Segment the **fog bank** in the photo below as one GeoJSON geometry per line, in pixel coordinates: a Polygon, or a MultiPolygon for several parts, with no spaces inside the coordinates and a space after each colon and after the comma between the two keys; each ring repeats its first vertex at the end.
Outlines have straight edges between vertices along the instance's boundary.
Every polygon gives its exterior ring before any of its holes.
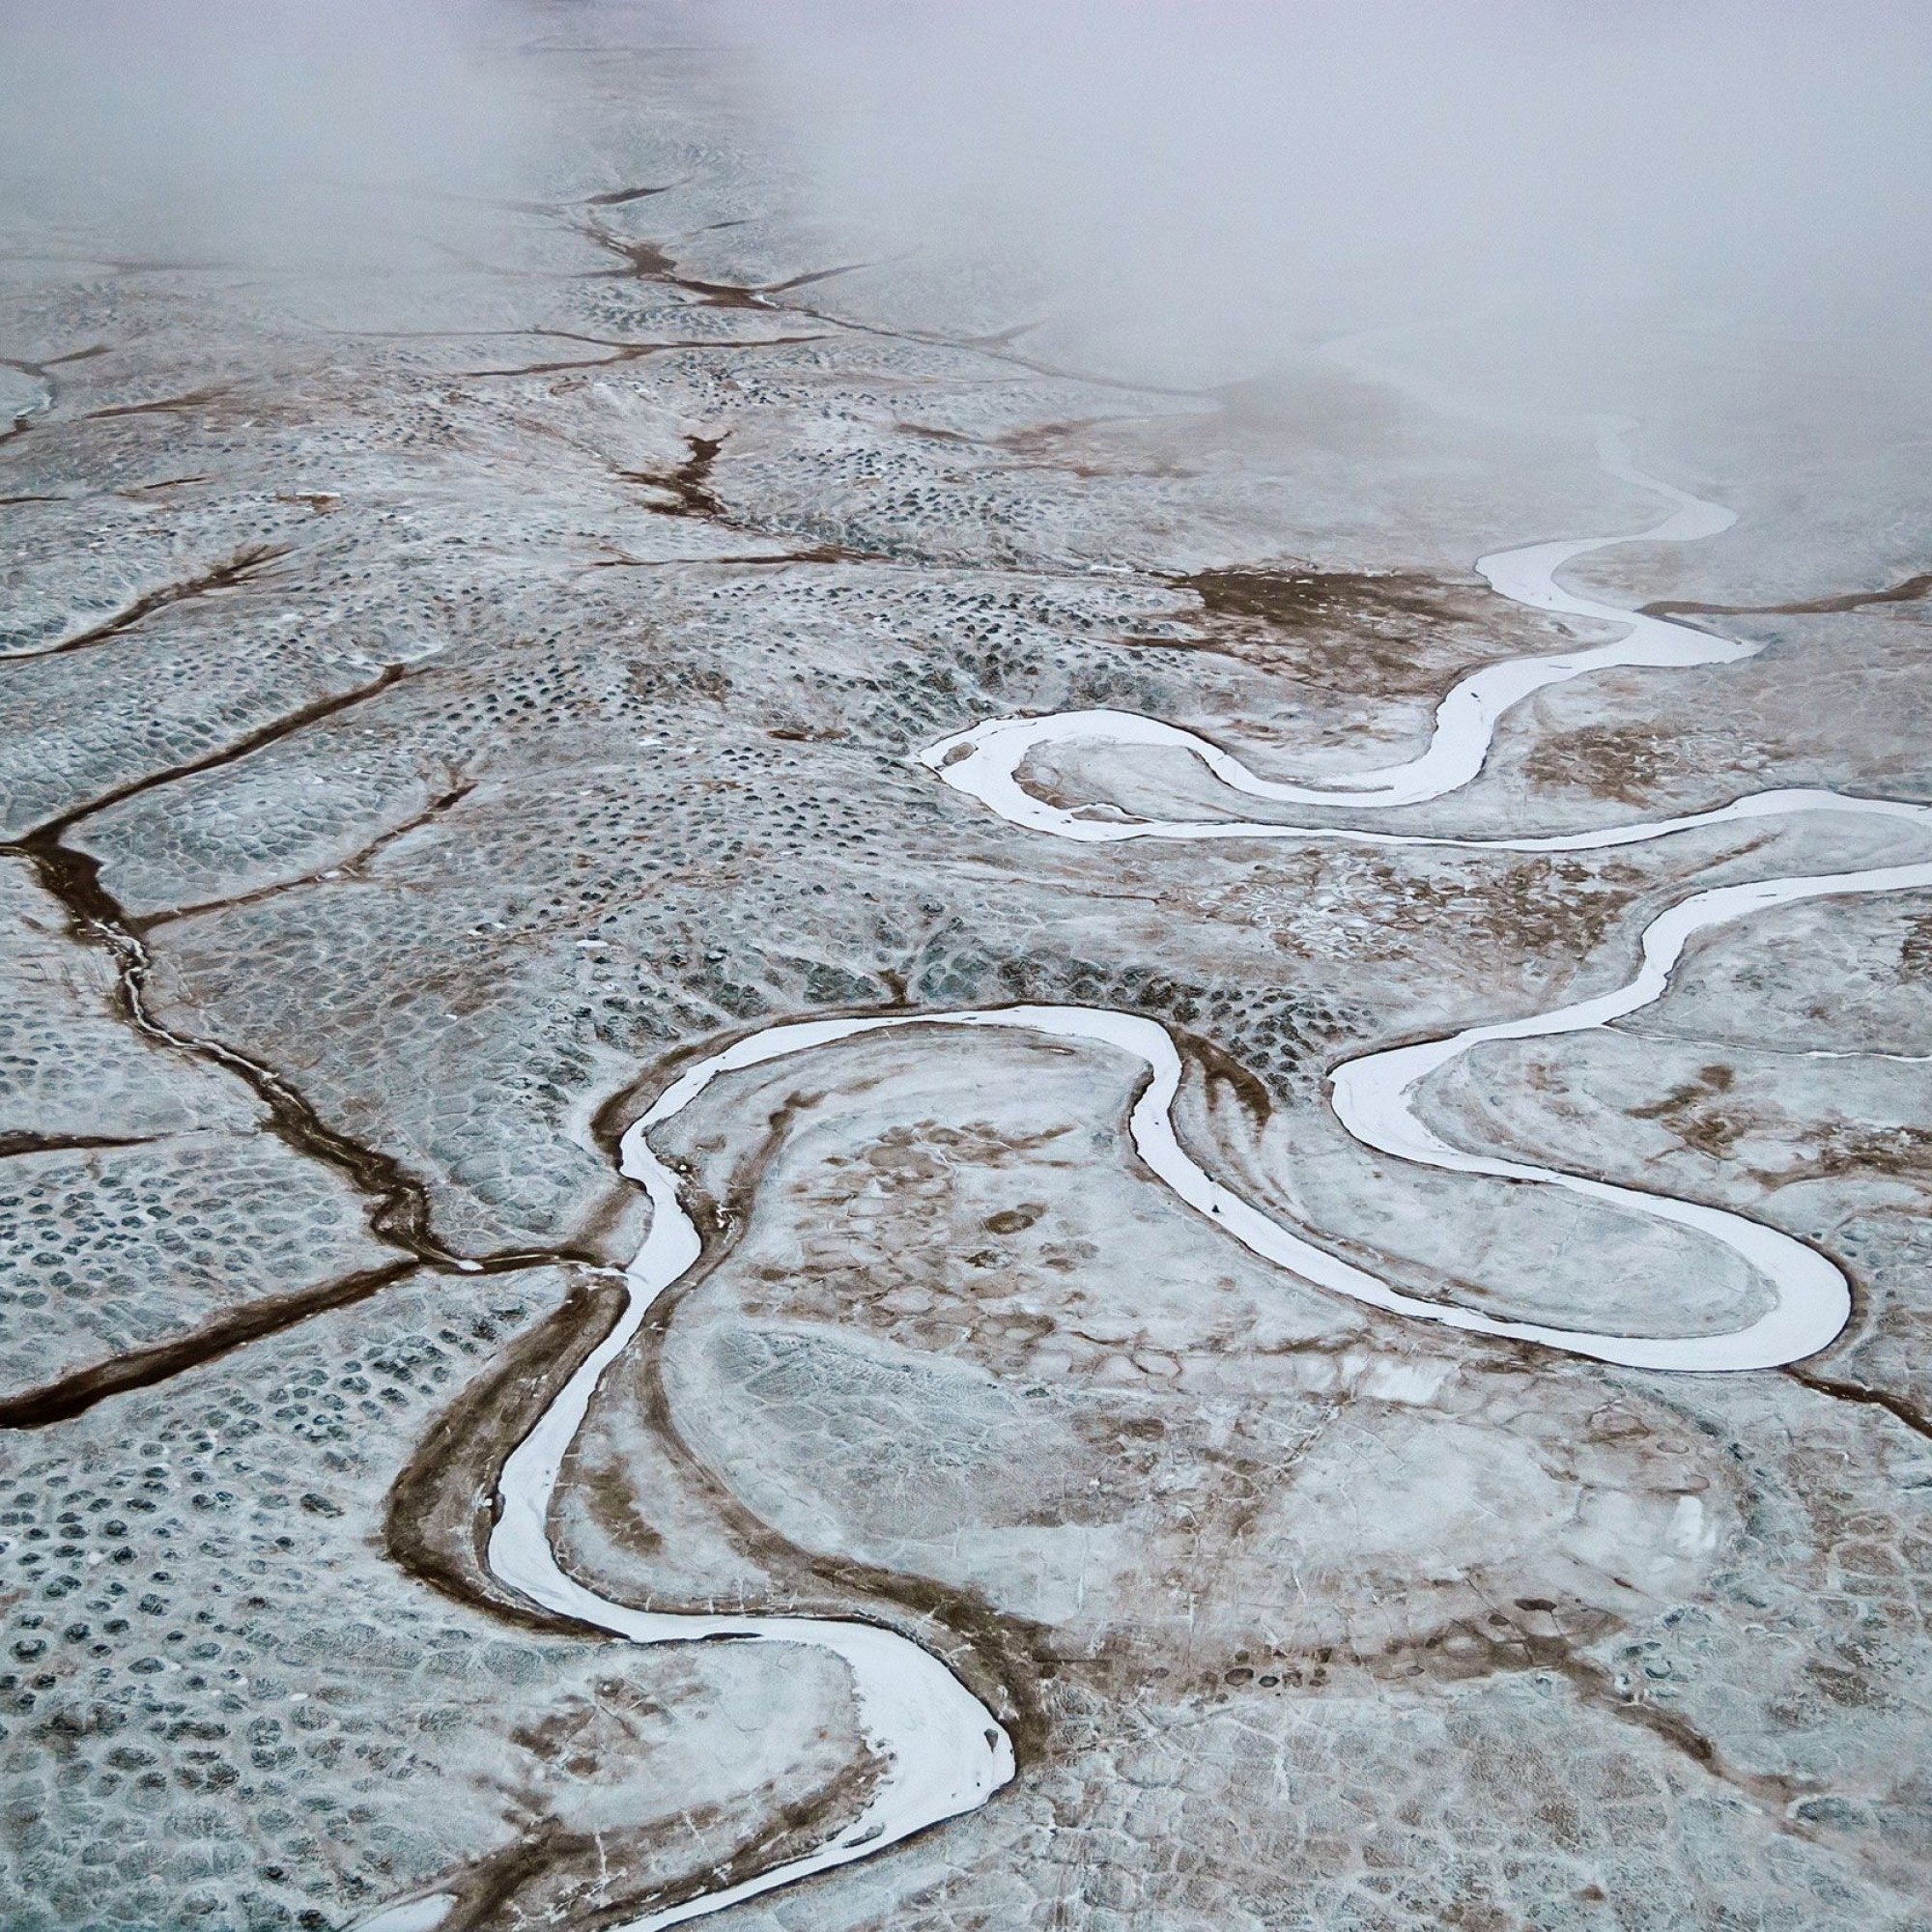
{"type": "Polygon", "coordinates": [[[1627,312],[1670,326],[1756,333],[1815,329],[1881,336],[1901,358],[1923,352],[1932,272],[1932,9],[1873,3],[1812,8],[1710,0],[1587,9],[1558,0],[1497,0],[1459,7],[1378,0],[1358,7],[1229,0],[931,4],[931,0],[796,0],[730,8],[732,30],[754,48],[772,111],[801,141],[821,215],[934,259],[994,256],[1040,276],[1060,327],[1117,363],[1235,374],[1291,347],[1349,328],[1494,311],[1557,330],[1627,312]]]}
{"type": "Polygon", "coordinates": [[[447,244],[489,223],[489,199],[510,190],[521,135],[514,92],[483,49],[492,15],[463,0],[63,0],[57,6],[0,0],[0,202],[9,219],[132,259],[212,261],[247,267],[341,272],[422,261],[428,231],[447,244]]]}

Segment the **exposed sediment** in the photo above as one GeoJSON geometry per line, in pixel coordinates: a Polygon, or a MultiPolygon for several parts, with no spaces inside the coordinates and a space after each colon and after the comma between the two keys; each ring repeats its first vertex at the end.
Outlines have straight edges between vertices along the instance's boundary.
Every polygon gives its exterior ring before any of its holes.
{"type": "MultiPolygon", "coordinates": [[[[124,346],[24,365],[8,456],[33,582],[10,690],[44,754],[15,770],[21,1012],[0,1057],[8,1211],[90,1225],[0,1286],[10,1336],[71,1334],[5,1401],[6,1775],[25,1827],[0,1860],[0,1917],[97,1908],[127,1922],[669,1925],[737,1902],[747,1923],[1343,1925],[1707,1912],[1833,1927],[1915,1925],[1924,1803],[1908,1781],[1928,1558],[1909,1514],[1924,1439],[1924,1125],[1912,1095],[1927,950],[1910,728],[1912,555],[1845,540],[1775,581],[1893,586],[1767,609],[1568,599],[1558,544],[1465,562],[1493,530],[1610,527],[1650,485],[1611,445],[1605,478],[1557,438],[1447,429],[1372,384],[1288,391],[1300,455],[1264,458],[1207,393],[1082,380],[982,290],[970,326],[920,275],[784,233],[652,72],[611,85],[682,131],[505,207],[515,240],[436,265],[465,295],[396,328],[276,327],[273,292],[152,286],[139,264],[92,263],[9,343],[89,342],[109,300],[124,346]],[[297,1160],[329,1198],[303,1274],[297,1160]],[[190,1204],[143,1179],[181,1146],[200,1176],[190,1204]],[[1668,618],[1781,615],[1740,643],[1668,618]]],[[[1660,391],[1660,429],[1746,513],[1714,582],[1749,583],[1768,501],[1817,501],[1701,448],[1660,391]]],[[[1722,515],[1664,486],[1667,543],[1722,515]]]]}
{"type": "MultiPolygon", "coordinates": [[[[1175,1044],[1160,1028],[1127,1014],[1027,1008],[946,1015],[945,1025],[1022,1028],[1102,1039],[1143,1057],[1152,1078],[1135,1106],[1130,1128],[1141,1155],[1177,1193],[1257,1253],[1324,1286],[1410,1317],[1654,1369],[1745,1369],[1785,1365],[1827,1347],[1842,1327],[1851,1303],[1844,1277],[1823,1255],[1766,1227],[1692,1203],[1675,1202],[1545,1169],[1462,1153],[1416,1122],[1407,1096],[1423,1076],[1482,1040],[1600,1026],[1661,996],[1690,934],[1760,907],[1816,894],[1896,891],[1932,884],[1932,862],[1707,891],[1659,915],[1643,933],[1643,971],[1625,989],[1528,1020],[1469,1029],[1450,1038],[1365,1057],[1335,1069],[1336,1110],[1351,1133],[1376,1149],[1437,1166],[1561,1186],[1676,1220],[1736,1246],[1774,1286],[1771,1309],[1740,1334],[1669,1341],[1561,1331],[1403,1295],[1282,1228],[1205,1175],[1179,1149],[1169,1111],[1182,1074],[1175,1044]]],[[[597,1374],[703,1250],[678,1204],[676,1179],[648,1150],[649,1127],[673,1117],[720,1075],[860,1034],[939,1023],[922,1014],[787,1024],[753,1035],[682,1073],[624,1139],[625,1170],[652,1192],[653,1236],[633,1271],[635,1307],[504,1469],[505,1519],[491,1541],[492,1563],[508,1564],[530,1595],[651,1642],[670,1638],[676,1620],[620,1614],[556,1571],[546,1542],[550,1496],[597,1374]]],[[[1402,805],[1440,796],[1481,771],[1502,711],[1538,688],[1610,664],[1719,661],[1739,653],[1652,617],[1633,622],[1623,642],[1568,659],[1518,662],[1472,674],[1441,703],[1430,750],[1406,764],[1327,792],[1258,778],[1231,754],[1191,739],[1190,747],[1237,791],[1295,803],[1402,805]]],[[[1045,738],[1085,735],[1162,742],[1190,735],[1091,715],[982,726],[942,741],[922,755],[930,770],[1019,823],[1082,838],[1094,822],[1024,792],[1013,777],[1028,748],[1045,738]]],[[[1557,591],[1552,575],[1562,563],[1614,539],[1549,545],[1486,559],[1478,566],[1496,587],[1525,603],[1604,619],[1614,610],[1557,591]]],[[[1647,536],[1687,541],[1725,527],[1729,515],[1634,472],[1617,442],[1605,440],[1604,464],[1676,500],[1675,513],[1647,536]]],[[[1645,1724],[1707,1770],[1719,1770],[1717,1749],[1675,1715],[1611,1698],[1615,1714],[1645,1724]]],[[[1562,1670],[1594,1697],[1604,1689],[1603,1668],[1574,1659],[1565,1646],[1530,1643],[1528,1661],[1562,1670]]],[[[793,1629],[846,1655],[859,1672],[862,1707],[879,1694],[864,1678],[868,1654],[831,1627],[797,1618],[793,1629]]],[[[753,1881],[761,1889],[853,1855],[851,1840],[753,1881]]],[[[1927,809],[1826,795],[1802,801],[1809,809],[1876,810],[1918,821],[1927,809]]],[[[776,1636],[786,1620],[692,1618],[689,1628],[776,1636]]],[[[747,1894],[741,1887],[638,1921],[655,1928],[747,1894]]],[[[1202,837],[1208,828],[1128,822],[1099,836],[1202,837]]],[[[968,1775],[948,1786],[936,1817],[984,1801],[968,1775]]],[[[696,497],[714,448],[696,441],[681,500],[696,497]]],[[[1616,829],[1604,842],[1644,842],[1682,828],[1666,823],[1616,829]]],[[[1788,795],[1770,795],[1723,810],[1732,816],[1793,810],[1788,795]]],[[[899,1807],[884,1843],[919,1829],[932,1817],[899,1807]]],[[[1760,1778],[1752,1788],[1786,1804],[1789,1786],[1760,1778]]],[[[1236,838],[1261,828],[1230,820],[1211,829],[1236,838]]],[[[1266,827],[1273,836],[1308,838],[1308,828],[1266,827]]],[[[895,1755],[888,1727],[874,1747],[895,1755]]]]}

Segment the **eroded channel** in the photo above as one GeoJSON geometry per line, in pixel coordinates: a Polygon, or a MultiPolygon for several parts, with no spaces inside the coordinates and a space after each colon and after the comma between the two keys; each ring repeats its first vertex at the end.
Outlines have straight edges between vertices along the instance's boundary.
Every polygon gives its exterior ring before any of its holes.
{"type": "MultiPolygon", "coordinates": [[[[550,1543],[549,1517],[560,1471],[603,1372],[631,1344],[652,1310],[699,1261],[705,1246],[671,1169],[649,1140],[720,1078],[867,1034],[930,1028],[1005,1029],[1100,1045],[1127,1055],[1147,1070],[1127,1124],[1136,1154],[1178,1198],[1264,1260],[1335,1293],[1407,1318],[1645,1370],[1739,1372],[1789,1365],[1824,1349],[1841,1330],[1851,1306],[1847,1278],[1827,1255],[1740,1213],[1456,1148],[1418,1120],[1414,1099],[1424,1079],[1482,1043],[1599,1029],[1662,998],[1692,937],[1778,904],[1833,895],[1892,893],[1932,886],[1930,860],[1776,878],[1692,893],[1653,918],[1642,931],[1639,970],[1617,989],[1542,1012],[1355,1058],[1330,1074],[1335,1116],[1362,1146],[1425,1166],[1566,1190],[1683,1227],[1730,1248],[1762,1281],[1767,1299],[1751,1320],[1724,1333],[1655,1337],[1498,1320],[1459,1304],[1408,1295],[1265,1213],[1208,1174],[1179,1144],[1171,1114],[1184,1069],[1175,1038],[1153,1019],[1083,1006],[1024,1006],[959,1012],[853,1016],[767,1026],[687,1068],[622,1137],[620,1168],[651,1200],[651,1232],[626,1275],[626,1309],[502,1466],[487,1560],[497,1580],[543,1609],[642,1645],[707,1639],[809,1645],[837,1654],[851,1670],[869,1748],[883,1771],[861,1816],[814,1852],[629,1922],[626,1932],[655,1932],[867,1857],[983,1804],[1015,1775],[1011,1742],[992,1714],[935,1656],[896,1632],[854,1619],[645,1612],[600,1595],[564,1573],[550,1543]]],[[[1624,625],[1623,638],[1573,653],[1498,662],[1461,680],[1437,707],[1428,747],[1415,757],[1322,787],[1260,776],[1235,753],[1160,720],[1103,709],[988,721],[932,744],[920,757],[941,781],[1020,828],[1077,842],[1329,839],[1384,845],[1526,852],[1581,851],[1645,843],[1719,823],[1839,812],[1932,832],[1932,807],[1815,788],[1766,789],[1707,811],[1577,832],[1485,838],[1392,831],[1359,824],[1296,826],[1237,815],[1199,820],[1136,818],[1110,808],[1055,804],[1026,787],[1022,767],[1041,748],[1078,744],[1179,749],[1200,759],[1233,794],[1257,801],[1359,811],[1423,804],[1461,788],[1482,772],[1502,716],[1537,690],[1604,668],[1714,665],[1742,659],[1754,648],[1656,614],[1626,611],[1562,589],[1555,573],[1585,554],[1626,541],[1696,541],[1729,527],[1732,513],[1635,469],[1619,431],[1605,430],[1597,449],[1604,469],[1666,501],[1664,520],[1638,534],[1538,544],[1483,557],[1476,567],[1500,594],[1529,608],[1624,625]]],[[[457,1906],[456,1893],[432,1890],[363,1920],[364,1932],[428,1932],[457,1906]]]]}

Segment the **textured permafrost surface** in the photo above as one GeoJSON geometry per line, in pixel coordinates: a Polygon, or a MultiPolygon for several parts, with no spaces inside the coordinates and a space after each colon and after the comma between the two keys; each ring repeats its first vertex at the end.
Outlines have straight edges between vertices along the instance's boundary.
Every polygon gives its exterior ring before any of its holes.
{"type": "MultiPolygon", "coordinates": [[[[639,9],[513,15],[502,82],[545,100],[554,140],[482,255],[449,255],[446,203],[391,211],[421,254],[381,288],[145,259],[0,211],[0,484],[9,559],[1,646],[0,1081],[0,1920],[22,1931],[339,1928],[403,1900],[450,1899],[444,1932],[617,1922],[695,1903],[830,1843],[882,1788],[844,1669],[804,1646],[637,1648],[532,1614],[486,1568],[496,1473],[610,1319],[647,1220],[614,1146],[686,1053],[812,1013],[1080,1002],[1176,1028],[1190,1062],[1174,1119],[1189,1154],[1241,1197],[1406,1293],[1514,1319],[1667,1336],[1736,1328],[1764,1288],[1710,1245],[1611,1209],[1372,1155],[1340,1129],[1324,1082],[1340,1062],[1623,985],[1638,929],[1694,891],[1913,857],[1840,820],[1718,825],[1624,850],[1528,855],[1284,841],[1079,849],[1005,825],[917,764],[921,750],[990,718],[1109,708],[1163,721],[1318,785],[1416,756],[1442,693],[1483,665],[1602,644],[1616,628],[1492,596],[1473,559],[1554,533],[1643,529],[1652,498],[1599,469],[1572,418],[1520,421],[1502,392],[1437,414],[1409,378],[1481,364],[1456,327],[1386,344],[1392,380],[1313,359],[1248,389],[1156,394],[1055,370],[1017,283],[920,256],[785,287],[865,254],[786,219],[796,185],[714,61],[650,51],[639,9]]],[[[564,1569],[621,1604],[880,1622],[939,1656],[1014,1738],[1020,1775],[978,1813],[733,1915],[739,1928],[1042,1926],[1059,1932],[1733,1926],[1921,1932],[1932,1855],[1921,1716],[1932,1697],[1926,1035],[1932,895],[1771,909],[1702,939],[1661,1002],[1592,1037],[1484,1046],[1420,1094],[1420,1115],[1455,1144],[1749,1213],[1841,1263],[1856,1293],[1843,1339],[1787,1373],[1669,1378],[1375,1315],[1267,1268],[1149,1179],[1123,1134],[1133,1066],[1101,1053],[926,1030],[733,1076],[667,1132],[705,1254],[604,1380],[549,1522],[564,1569]]],[[[1597,346],[1646,465],[1740,513],[1721,538],[1599,552],[1566,579],[1761,649],[1721,668],[1601,670],[1511,710],[1475,782],[1380,824],[1486,838],[1696,812],[1775,784],[1925,798],[1923,603],[1898,594],[1925,570],[1924,405],[1828,344],[1786,343],[1739,402],[1735,342],[1623,325],[1597,346]]],[[[1020,774],[1039,799],[1102,820],[1221,817],[1227,797],[1190,754],[1065,743],[1020,774]]]]}
{"type": "Polygon", "coordinates": [[[386,1897],[473,1864],[519,1909],[592,1915],[610,1900],[722,1863],[765,1834],[779,1802],[835,1790],[855,1773],[847,1684],[839,1667],[811,1655],[713,1648],[637,1655],[565,1631],[526,1630],[435,1593],[390,1562],[382,1541],[385,1492],[418,1438],[465,1381],[556,1306],[564,1284],[554,1272],[495,1284],[455,1312],[438,1286],[410,1288],[76,1422],[12,1457],[0,1486],[9,1623],[0,1695],[8,1826],[0,1866],[0,1917],[22,1932],[184,1923],[332,1925],[386,1897]]]}

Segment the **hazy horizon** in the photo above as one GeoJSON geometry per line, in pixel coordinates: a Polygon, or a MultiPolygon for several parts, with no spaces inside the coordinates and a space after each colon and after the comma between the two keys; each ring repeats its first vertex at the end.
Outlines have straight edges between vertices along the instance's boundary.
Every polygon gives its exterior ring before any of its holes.
{"type": "Polygon", "coordinates": [[[0,160],[13,205],[71,221],[143,257],[165,251],[314,270],[394,259],[412,195],[467,203],[481,242],[497,219],[490,202],[531,193],[545,166],[538,115],[508,82],[500,54],[521,36],[597,31],[737,49],[741,107],[791,172],[774,197],[872,252],[914,251],[934,269],[1023,280],[1099,355],[1153,373],[1179,362],[1234,376],[1337,330],[1499,312],[1562,330],[1629,312],[1664,325],[1734,331],[1860,333],[1905,365],[1922,347],[1932,301],[1932,11],[1865,1],[1831,14],[1709,0],[1587,14],[1557,0],[1505,0],[1453,11],[1399,0],[1351,9],[1219,0],[1199,4],[891,5],[866,0],[636,8],[602,0],[532,10],[451,0],[79,0],[54,15],[9,0],[0,160]]]}

